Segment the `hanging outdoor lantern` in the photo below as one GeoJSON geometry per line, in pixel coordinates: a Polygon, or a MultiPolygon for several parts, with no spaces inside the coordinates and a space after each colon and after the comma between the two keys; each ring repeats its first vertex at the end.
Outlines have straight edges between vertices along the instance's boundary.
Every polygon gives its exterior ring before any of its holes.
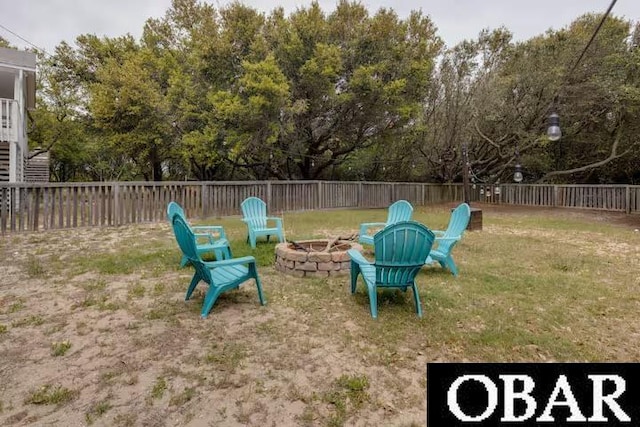
{"type": "Polygon", "coordinates": [[[521,170],[521,166],[518,162],[515,167],[515,171],[513,177],[514,182],[518,183],[522,182],[523,178],[523,175],[521,170]]]}
{"type": "Polygon", "coordinates": [[[516,162],[515,169],[513,177],[514,182],[518,183],[522,182],[523,178],[522,169],[520,162],[520,154],[519,149],[516,145],[515,152],[515,160],[516,162]]]}
{"type": "Polygon", "coordinates": [[[547,134],[548,138],[552,141],[556,141],[561,138],[562,134],[560,127],[559,115],[554,112],[549,115],[548,120],[548,125],[547,134]]]}

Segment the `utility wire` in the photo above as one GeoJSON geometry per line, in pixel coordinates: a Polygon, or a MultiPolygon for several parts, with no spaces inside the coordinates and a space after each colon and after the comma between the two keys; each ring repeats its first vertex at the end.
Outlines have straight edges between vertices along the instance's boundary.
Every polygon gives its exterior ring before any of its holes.
{"type": "Polygon", "coordinates": [[[586,52],[592,43],[606,20],[615,4],[616,4],[617,0],[612,0],[608,8],[599,23],[584,49],[582,51],[580,55],[576,61],[568,74],[569,77],[575,70],[580,62],[583,58],[586,52]]]}
{"type": "Polygon", "coordinates": [[[18,38],[29,45],[37,50],[42,52],[47,56],[52,57],[52,55],[43,48],[40,47],[31,42],[17,33],[8,28],[2,24],[0,22],[0,27],[9,33],[18,38]]]}

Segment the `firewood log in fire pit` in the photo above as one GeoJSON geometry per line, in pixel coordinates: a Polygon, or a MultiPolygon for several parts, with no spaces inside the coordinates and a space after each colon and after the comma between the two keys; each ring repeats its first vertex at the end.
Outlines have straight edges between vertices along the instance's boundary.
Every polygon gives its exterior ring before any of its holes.
{"type": "Polygon", "coordinates": [[[305,246],[298,243],[294,241],[290,241],[289,243],[293,249],[310,253],[313,252],[332,252],[338,250],[343,250],[351,248],[349,242],[358,240],[359,234],[352,234],[347,236],[341,236],[328,240],[326,246],[322,249],[315,248],[311,245],[305,246]]]}

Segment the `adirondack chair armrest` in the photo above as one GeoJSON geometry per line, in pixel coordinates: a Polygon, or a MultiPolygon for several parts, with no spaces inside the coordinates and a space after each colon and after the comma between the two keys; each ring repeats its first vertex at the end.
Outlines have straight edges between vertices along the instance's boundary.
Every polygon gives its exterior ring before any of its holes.
{"type": "Polygon", "coordinates": [[[387,225],[384,223],[377,222],[375,223],[364,223],[360,224],[360,230],[359,234],[362,235],[366,235],[369,228],[383,228],[387,225]]]}
{"type": "Polygon", "coordinates": [[[351,249],[347,251],[347,252],[353,262],[354,262],[361,266],[370,266],[373,264],[367,260],[360,252],[354,249],[351,249]]]}
{"type": "Polygon", "coordinates": [[[255,258],[252,256],[243,256],[245,257],[235,258],[226,260],[207,262],[203,263],[209,268],[216,268],[220,267],[237,265],[255,263],[255,258]]]}
{"type": "Polygon", "coordinates": [[[211,234],[211,232],[219,234],[219,238],[226,238],[225,232],[223,227],[221,226],[192,226],[192,230],[196,233],[202,234],[203,233],[211,234]]]}
{"type": "Polygon", "coordinates": [[[461,240],[461,236],[457,236],[455,237],[437,237],[435,238],[435,242],[440,242],[438,243],[447,242],[456,242],[460,240],[461,240]]]}
{"type": "Polygon", "coordinates": [[[209,242],[207,243],[213,244],[215,241],[214,236],[209,233],[194,233],[194,235],[196,239],[196,242],[199,238],[204,239],[205,239],[209,242]]]}
{"type": "Polygon", "coordinates": [[[277,226],[281,227],[282,223],[282,218],[278,217],[266,217],[267,221],[272,221],[276,222],[277,226]]]}

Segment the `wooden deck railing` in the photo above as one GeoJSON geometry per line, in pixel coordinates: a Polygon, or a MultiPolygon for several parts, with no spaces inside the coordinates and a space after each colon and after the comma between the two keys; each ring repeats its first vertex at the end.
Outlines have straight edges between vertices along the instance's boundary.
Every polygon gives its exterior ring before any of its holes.
{"type": "Polygon", "coordinates": [[[18,101],[10,99],[0,98],[0,141],[11,142],[15,142],[19,141],[18,137],[19,121],[19,108],[18,101]]]}
{"type": "MultiPolygon", "coordinates": [[[[265,200],[271,213],[290,211],[347,208],[385,208],[395,200],[404,199],[417,206],[462,201],[462,184],[388,183],[378,182],[294,181],[257,181],[253,182],[106,182],[84,183],[28,183],[14,184],[0,183],[0,229],[1,233],[93,226],[114,226],[139,223],[165,221],[166,206],[171,201],[176,201],[184,207],[189,218],[239,215],[241,202],[247,197],[256,196],[265,200]]],[[[474,186],[470,198],[472,202],[496,203],[535,206],[584,208],[633,213],[640,213],[640,186],[531,185],[474,186]]]]}

